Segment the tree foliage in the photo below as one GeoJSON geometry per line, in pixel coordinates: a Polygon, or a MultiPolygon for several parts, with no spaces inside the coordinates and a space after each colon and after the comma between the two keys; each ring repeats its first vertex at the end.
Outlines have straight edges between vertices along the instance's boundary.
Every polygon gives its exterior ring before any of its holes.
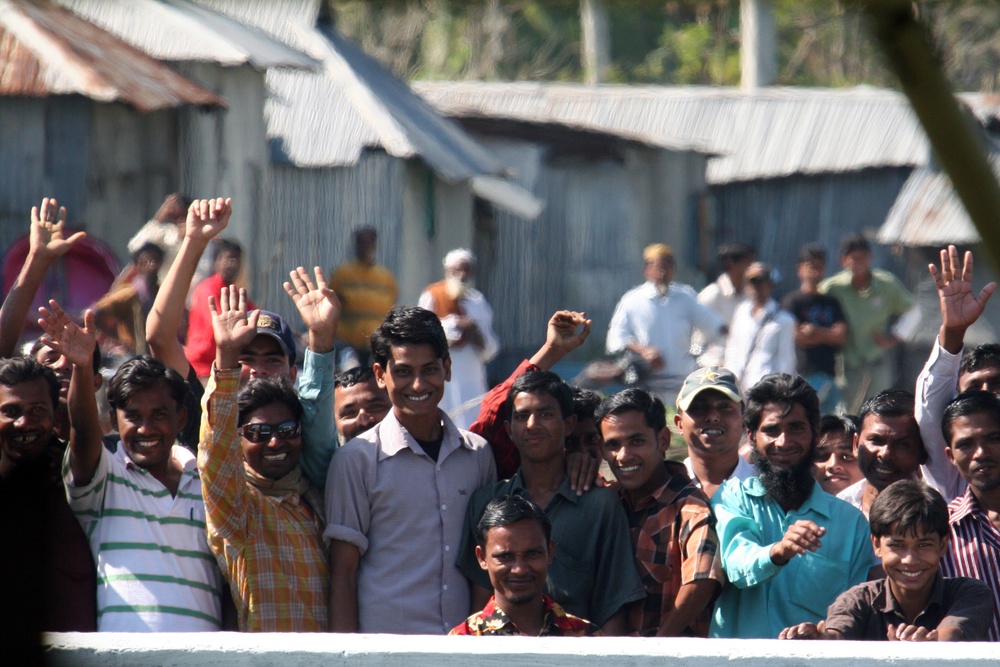
{"type": "MultiPolygon", "coordinates": [[[[329,0],[339,28],[405,79],[546,80],[579,81],[583,78],[580,53],[580,0],[329,0]]],[[[669,0],[607,0],[612,57],[605,79],[616,82],[680,85],[735,85],[739,83],[739,0],[702,0],[694,3],[669,0]]],[[[778,85],[839,87],[863,84],[886,87],[896,85],[853,3],[839,0],[773,0],[777,30],[778,85]]],[[[916,3],[927,21],[947,72],[957,90],[1000,90],[1000,43],[995,34],[1000,21],[1000,1],[926,0],[916,3]]]]}

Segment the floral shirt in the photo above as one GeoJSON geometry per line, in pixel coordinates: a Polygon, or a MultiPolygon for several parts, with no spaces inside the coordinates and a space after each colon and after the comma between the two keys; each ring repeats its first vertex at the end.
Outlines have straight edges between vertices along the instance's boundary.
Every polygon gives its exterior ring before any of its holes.
{"type": "MultiPolygon", "coordinates": [[[[492,596],[482,611],[474,614],[450,631],[449,635],[468,635],[481,636],[485,635],[506,636],[522,635],[515,625],[495,603],[495,599],[492,596]]],[[[538,636],[602,636],[600,629],[589,621],[579,618],[564,611],[562,607],[550,597],[543,594],[544,604],[544,616],[542,629],[538,636]]]]}

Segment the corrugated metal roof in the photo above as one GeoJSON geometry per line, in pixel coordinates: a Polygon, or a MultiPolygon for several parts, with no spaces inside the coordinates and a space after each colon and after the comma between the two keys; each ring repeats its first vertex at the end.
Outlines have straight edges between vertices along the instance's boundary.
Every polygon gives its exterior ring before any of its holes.
{"type": "Polygon", "coordinates": [[[306,54],[260,31],[220,13],[186,0],[56,0],[74,11],[122,38],[137,48],[158,59],[172,61],[214,62],[226,66],[250,65],[258,69],[274,67],[313,68],[319,64],[306,54]]]}
{"type": "MultiPolygon", "coordinates": [[[[913,247],[940,247],[949,244],[969,245],[979,243],[981,238],[953,187],[947,173],[931,167],[921,167],[913,172],[900,192],[877,236],[879,242],[888,244],[895,243],[913,247]]],[[[995,175],[1000,179],[1000,146],[994,146],[989,158],[995,175]]]]}
{"type": "MultiPolygon", "coordinates": [[[[728,88],[605,85],[595,86],[553,83],[414,82],[413,89],[447,115],[507,118],[537,122],[557,122],[581,128],[614,133],[668,147],[696,147],[719,155],[709,161],[708,182],[715,184],[801,174],[853,171],[871,167],[910,166],[926,164],[929,144],[905,97],[899,92],[861,87],[848,89],[766,88],[750,93],[728,88]]],[[[981,120],[1000,116],[1000,96],[961,95],[981,120]]]]}
{"type": "Polygon", "coordinates": [[[0,0],[0,95],[37,97],[62,94],[78,94],[103,102],[123,101],[142,112],[188,104],[226,106],[220,98],[107,32],[63,8],[44,2],[21,0],[0,0]]]}

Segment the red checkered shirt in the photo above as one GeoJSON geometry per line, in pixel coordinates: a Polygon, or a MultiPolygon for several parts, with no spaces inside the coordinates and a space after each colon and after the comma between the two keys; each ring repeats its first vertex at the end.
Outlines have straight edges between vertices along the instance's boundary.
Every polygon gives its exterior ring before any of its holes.
{"type": "MultiPolygon", "coordinates": [[[[491,597],[482,611],[472,614],[468,619],[451,630],[448,635],[472,635],[476,636],[493,635],[522,635],[513,622],[495,603],[495,598],[491,597]]],[[[603,636],[601,630],[591,622],[569,614],[549,596],[543,594],[544,604],[544,615],[542,629],[538,636],[566,636],[570,637],[589,636],[603,636]]]]}

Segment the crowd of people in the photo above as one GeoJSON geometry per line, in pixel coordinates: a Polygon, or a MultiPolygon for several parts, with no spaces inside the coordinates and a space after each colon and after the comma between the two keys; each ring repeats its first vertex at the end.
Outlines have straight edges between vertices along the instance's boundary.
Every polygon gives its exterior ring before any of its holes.
{"type": "Polygon", "coordinates": [[[895,388],[884,351],[912,335],[919,318],[911,297],[891,274],[871,268],[871,249],[861,236],[846,238],[840,253],[844,271],[824,280],[825,252],[815,244],[801,250],[799,288],[779,306],[772,296],[775,273],[745,245],[721,248],[722,275],[700,293],[675,281],[675,254],[663,243],[645,248],[645,283],[623,295],[608,326],[607,351],[620,357],[631,386],[607,396],[570,386],[551,369],[586,340],[593,324],[582,311],[553,313],[537,352],[486,393],[483,365],[498,351],[489,305],[472,284],[477,259],[463,248],[444,258],[445,280],[428,287],[416,307],[398,305],[393,276],[375,262],[376,233],[367,227],[355,233],[356,258],[327,281],[324,269],[293,268],[284,287],[307,332],[300,341],[284,317],[255,305],[239,282],[241,249],[220,239],[233,212],[231,200],[166,201],[170,221],[151,226],[171,247],[146,240],[136,248],[136,271],[124,280],[141,299],[150,297],[142,329],[147,349],[101,376],[100,327],[93,309],[73,318],[53,299],[36,315],[44,334],[21,355],[16,347],[43,276],[82,236],[64,236],[66,212],[49,198],[31,212],[29,255],[0,312],[0,522],[9,538],[0,554],[11,576],[4,604],[18,609],[4,626],[52,631],[215,631],[567,636],[617,635],[805,639],[1000,641],[1000,344],[964,349],[965,332],[981,316],[995,285],[972,291],[972,255],[949,246],[930,270],[939,294],[942,318],[937,341],[913,392],[895,388]],[[684,461],[666,457],[673,437],[684,441],[684,461]],[[214,258],[203,281],[192,285],[209,247],[214,258]],[[467,424],[451,419],[471,403],[479,407],[467,424]]]}

